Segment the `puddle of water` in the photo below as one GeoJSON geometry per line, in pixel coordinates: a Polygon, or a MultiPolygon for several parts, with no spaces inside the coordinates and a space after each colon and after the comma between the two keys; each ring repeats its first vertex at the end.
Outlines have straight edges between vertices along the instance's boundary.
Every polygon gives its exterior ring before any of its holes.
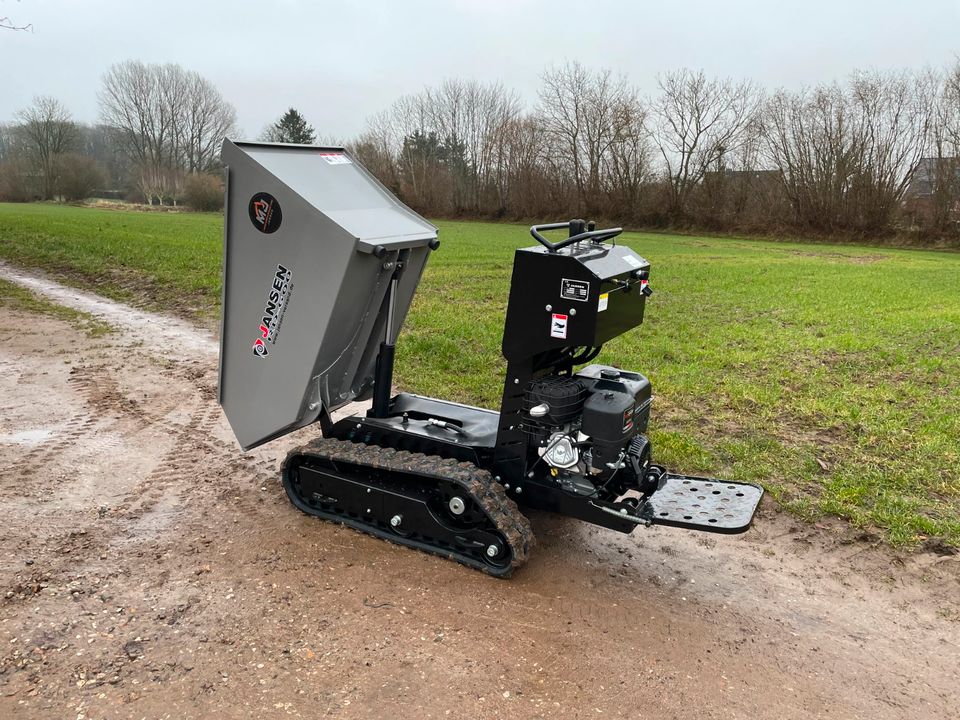
{"type": "Polygon", "coordinates": [[[12,433],[0,433],[0,443],[11,444],[25,446],[32,446],[40,444],[49,438],[54,434],[54,430],[49,428],[40,428],[12,433]]]}

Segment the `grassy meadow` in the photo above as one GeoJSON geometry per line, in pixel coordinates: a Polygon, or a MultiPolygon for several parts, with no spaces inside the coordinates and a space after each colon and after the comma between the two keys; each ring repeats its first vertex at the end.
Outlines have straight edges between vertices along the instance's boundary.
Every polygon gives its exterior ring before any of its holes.
{"type": "Polygon", "coordinates": [[[113,328],[93,315],[54,303],[17,284],[0,278],[0,308],[11,308],[36,314],[50,316],[66,322],[81,330],[89,337],[94,338],[101,337],[113,332],[113,328]]]}
{"type": "MultiPolygon", "coordinates": [[[[807,519],[831,514],[877,531],[892,544],[909,544],[934,536],[960,547],[960,254],[853,246],[800,244],[629,232],[617,239],[650,260],[652,295],[643,327],[608,344],[598,360],[648,374],[656,393],[650,430],[656,459],[679,471],[762,483],[781,504],[807,519]]],[[[0,259],[49,272],[56,277],[116,299],[187,316],[209,325],[218,314],[222,218],[215,214],[133,212],[44,205],[0,205],[0,259]]],[[[415,392],[495,408],[499,402],[504,364],[499,349],[514,248],[532,244],[525,226],[440,220],[442,248],[432,256],[398,347],[397,384],[415,392]]]]}

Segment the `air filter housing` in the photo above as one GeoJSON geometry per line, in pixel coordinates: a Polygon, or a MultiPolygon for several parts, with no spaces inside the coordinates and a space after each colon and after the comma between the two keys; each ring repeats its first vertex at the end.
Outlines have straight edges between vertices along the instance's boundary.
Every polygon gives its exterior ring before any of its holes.
{"type": "Polygon", "coordinates": [[[579,417],[583,409],[587,391],[583,383],[575,377],[553,375],[531,381],[525,393],[522,411],[525,423],[547,427],[555,427],[565,425],[579,417]],[[530,409],[545,403],[550,407],[546,416],[535,418],[530,415],[530,409]]]}

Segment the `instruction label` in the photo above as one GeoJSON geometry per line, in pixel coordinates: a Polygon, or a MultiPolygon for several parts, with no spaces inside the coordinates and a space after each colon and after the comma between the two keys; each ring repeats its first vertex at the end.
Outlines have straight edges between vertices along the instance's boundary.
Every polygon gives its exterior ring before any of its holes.
{"type": "Polygon", "coordinates": [[[642,263],[636,258],[631,255],[624,255],[623,260],[634,268],[638,268],[642,267],[642,263]]]}
{"type": "Polygon", "coordinates": [[[561,290],[560,294],[562,298],[575,301],[587,302],[589,294],[589,282],[585,281],[568,279],[563,278],[561,282],[561,290]]]}
{"type": "Polygon", "coordinates": [[[598,312],[606,311],[608,307],[609,293],[603,293],[599,296],[598,307],[598,312]]]}
{"type": "Polygon", "coordinates": [[[565,314],[561,314],[553,313],[551,323],[550,336],[554,338],[567,339],[568,316],[565,314]]]}
{"type": "Polygon", "coordinates": [[[352,164],[351,160],[343,153],[320,153],[320,157],[325,160],[329,164],[333,165],[348,164],[352,164]]]}

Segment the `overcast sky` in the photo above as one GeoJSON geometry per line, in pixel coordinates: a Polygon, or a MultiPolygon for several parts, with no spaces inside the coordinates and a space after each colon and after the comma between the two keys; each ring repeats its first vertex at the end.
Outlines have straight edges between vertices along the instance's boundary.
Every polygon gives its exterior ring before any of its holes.
{"type": "Polygon", "coordinates": [[[56,96],[83,122],[96,121],[100,76],[112,63],[128,59],[178,63],[211,79],[235,106],[244,135],[253,137],[290,105],[299,108],[324,139],[345,139],[362,130],[366,117],[388,106],[397,97],[454,76],[499,81],[518,90],[530,106],[535,102],[539,73],[549,64],[576,59],[589,66],[624,71],[643,92],[653,91],[657,73],[684,65],[710,74],[751,78],[767,87],[792,87],[844,78],[855,68],[942,67],[960,54],[960,0],[682,0],[653,2],[597,0],[371,0],[351,2],[272,0],[219,2],[170,0],[153,4],[136,0],[0,0],[0,13],[18,24],[33,23],[33,33],[0,30],[0,121],[7,120],[39,94],[56,96]]]}

